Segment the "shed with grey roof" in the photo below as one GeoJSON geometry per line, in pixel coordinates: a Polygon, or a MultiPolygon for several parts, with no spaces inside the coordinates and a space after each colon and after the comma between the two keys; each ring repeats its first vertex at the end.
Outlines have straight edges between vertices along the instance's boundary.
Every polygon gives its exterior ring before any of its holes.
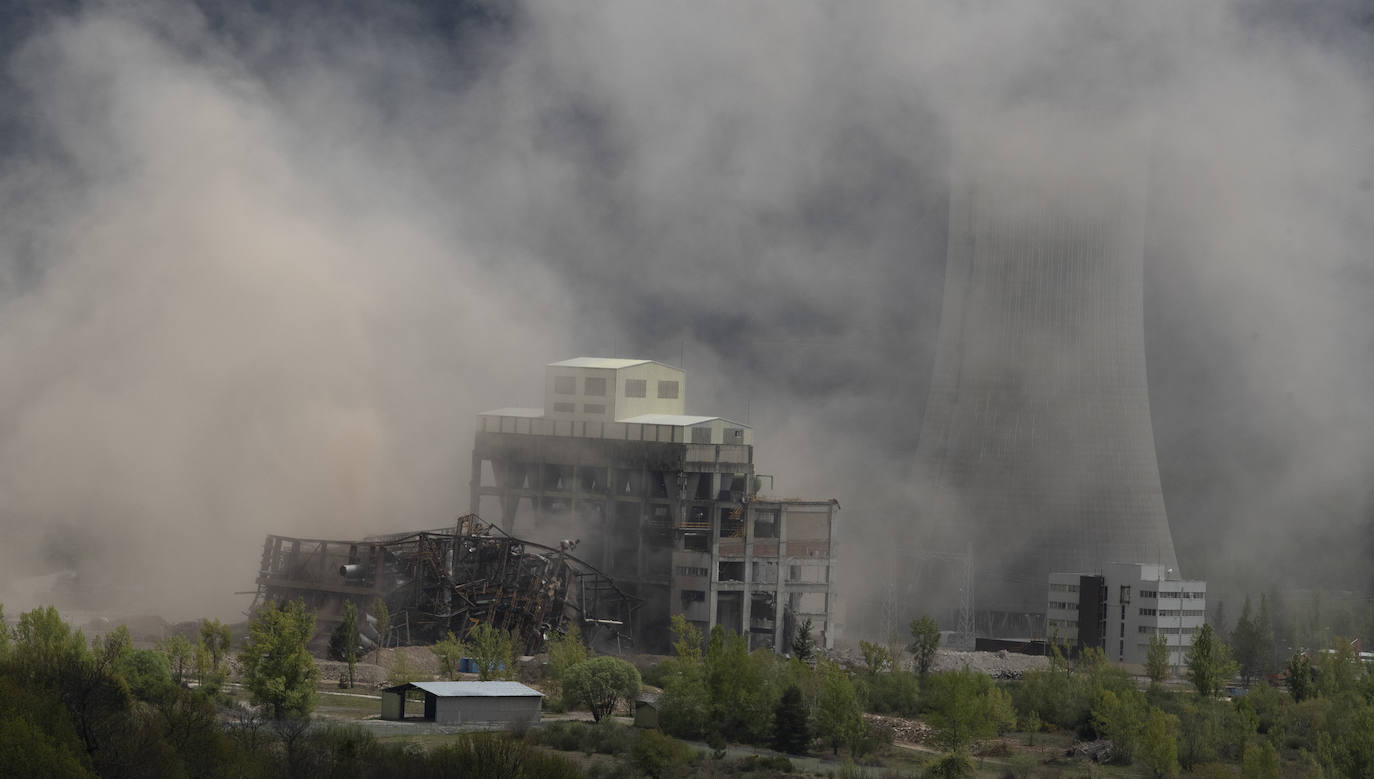
{"type": "Polygon", "coordinates": [[[469,725],[474,727],[495,728],[525,727],[539,723],[543,694],[520,683],[499,681],[491,682],[412,682],[383,689],[381,718],[385,720],[405,720],[406,694],[414,689],[424,694],[424,720],[440,724],[469,725]]]}

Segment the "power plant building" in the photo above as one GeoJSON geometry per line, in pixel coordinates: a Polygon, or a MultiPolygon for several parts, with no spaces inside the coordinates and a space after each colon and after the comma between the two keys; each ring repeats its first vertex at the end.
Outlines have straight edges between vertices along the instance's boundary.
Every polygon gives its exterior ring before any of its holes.
{"type": "MultiPolygon", "coordinates": [[[[1161,490],[1147,391],[1143,323],[1143,260],[1147,182],[1143,144],[1111,141],[1098,146],[1024,138],[1008,153],[990,149],[958,155],[951,192],[945,286],[935,366],[920,433],[914,475],[920,491],[918,525],[931,548],[972,555],[976,633],[993,637],[1034,637],[1045,623],[1045,582],[1052,571],[1099,571],[1115,560],[1156,561],[1166,569],[1178,569],[1161,490]]],[[[945,603],[957,602],[959,595],[949,591],[937,596],[945,603]]]]}
{"type": "Polygon", "coordinates": [[[642,599],[632,640],[661,648],[667,646],[670,616],[679,614],[706,631],[717,625],[748,637],[750,647],[784,649],[795,627],[809,619],[822,645],[831,646],[839,629],[832,572],[837,504],[834,500],[787,500],[759,497],[756,487],[752,428],[725,418],[685,414],[685,371],[651,360],[580,357],[546,365],[542,408],[501,408],[479,414],[472,461],[470,510],[499,524],[506,532],[566,548],[614,578],[619,586],[642,599]]]}
{"type": "Polygon", "coordinates": [[[1094,647],[1104,650],[1108,658],[1123,663],[1144,664],[1151,639],[1156,635],[1164,636],[1171,668],[1183,667],[1195,632],[1205,623],[1207,588],[1205,580],[1180,580],[1173,569],[1153,564],[1113,563],[1094,573],[1051,572],[1048,579],[1047,634],[1051,641],[1077,649],[1094,647]]]}

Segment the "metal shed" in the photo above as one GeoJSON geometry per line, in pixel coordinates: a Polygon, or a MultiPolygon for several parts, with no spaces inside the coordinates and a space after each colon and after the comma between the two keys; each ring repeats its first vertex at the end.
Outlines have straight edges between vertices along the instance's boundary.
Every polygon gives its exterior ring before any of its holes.
{"type": "Polygon", "coordinates": [[[406,693],[412,689],[424,693],[424,719],[439,724],[471,725],[477,727],[501,728],[533,725],[539,723],[543,694],[518,682],[495,681],[489,682],[468,681],[464,682],[412,682],[384,689],[382,693],[381,718],[387,720],[405,720],[406,693]]]}

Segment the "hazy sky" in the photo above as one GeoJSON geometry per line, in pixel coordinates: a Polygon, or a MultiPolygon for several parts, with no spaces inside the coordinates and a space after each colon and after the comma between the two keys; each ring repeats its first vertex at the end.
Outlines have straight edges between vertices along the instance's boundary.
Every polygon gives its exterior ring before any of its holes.
{"type": "Polygon", "coordinates": [[[1374,170],[1370,12],[1358,4],[1328,4],[1289,15],[1254,4],[1041,2],[747,3],[224,3],[204,2],[32,3],[4,16],[0,164],[0,594],[19,578],[75,565],[84,584],[121,606],[163,610],[168,616],[229,615],[247,603],[263,534],[343,536],[442,525],[465,509],[473,414],[490,407],[537,404],[543,363],[577,354],[634,355],[687,364],[689,410],[747,419],[757,430],[756,462],[784,494],[839,498],[857,557],[886,534],[911,532],[907,484],[933,354],[942,292],[950,147],[970,134],[1013,153],[1021,140],[1053,135],[1090,141],[1118,122],[1151,137],[1146,327],[1152,409],[1166,501],[1184,573],[1244,578],[1246,569],[1297,583],[1368,587],[1371,415],[1374,170]]]}

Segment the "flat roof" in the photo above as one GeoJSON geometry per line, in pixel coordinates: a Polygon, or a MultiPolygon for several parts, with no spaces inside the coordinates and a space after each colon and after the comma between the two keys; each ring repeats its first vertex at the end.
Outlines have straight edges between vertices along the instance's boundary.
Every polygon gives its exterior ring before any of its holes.
{"type": "Polygon", "coordinates": [[[544,416],[544,408],[514,407],[507,407],[489,411],[481,412],[479,416],[497,416],[538,418],[544,416]]]}
{"type": "Polygon", "coordinates": [[[749,426],[734,422],[725,418],[713,416],[677,415],[671,414],[644,414],[631,417],[614,420],[619,423],[650,424],[680,426],[690,426],[716,420],[720,420],[741,428],[748,428],[749,426]]]}
{"type": "Polygon", "coordinates": [[[577,357],[557,362],[549,363],[547,367],[589,368],[620,369],[650,363],[655,361],[644,359],[621,358],[585,357],[577,357]]]}
{"type": "Polygon", "coordinates": [[[386,692],[399,692],[409,689],[417,689],[441,697],[522,697],[543,696],[540,692],[518,682],[502,681],[453,681],[425,682],[421,681],[385,688],[386,692]]]}

